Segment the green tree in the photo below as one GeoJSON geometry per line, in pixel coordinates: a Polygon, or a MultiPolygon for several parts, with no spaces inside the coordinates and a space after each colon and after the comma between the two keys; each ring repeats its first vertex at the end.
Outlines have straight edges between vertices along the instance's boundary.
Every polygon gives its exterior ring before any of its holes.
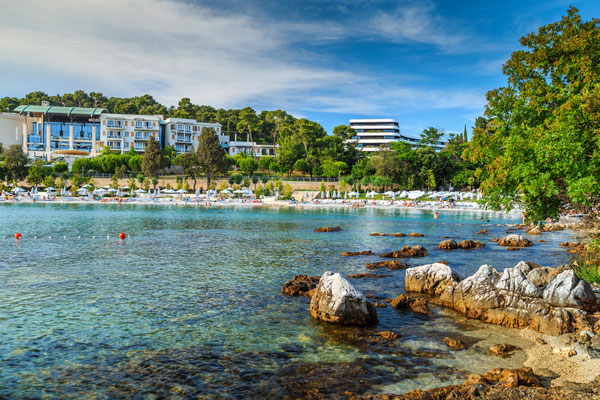
{"type": "Polygon", "coordinates": [[[239,117],[239,121],[237,124],[237,129],[239,133],[248,132],[249,136],[249,139],[252,144],[252,155],[256,154],[255,153],[254,148],[254,140],[253,133],[257,131],[259,126],[260,121],[256,113],[253,109],[249,107],[244,107],[240,112],[239,117]]]}
{"type": "Polygon", "coordinates": [[[145,176],[158,178],[159,174],[162,169],[164,165],[164,157],[162,153],[158,142],[154,138],[153,136],[150,136],[147,146],[145,150],[141,166],[143,172],[145,176]]]}
{"type": "Polygon", "coordinates": [[[5,149],[3,153],[4,159],[4,165],[3,163],[5,178],[6,182],[18,181],[24,179],[28,173],[27,165],[29,161],[23,150],[21,145],[12,145],[7,149],[5,149]]]}
{"type": "Polygon", "coordinates": [[[429,128],[424,129],[420,136],[421,136],[420,144],[427,146],[435,146],[440,140],[444,135],[444,133],[436,128],[432,127],[427,127],[429,128]]]}
{"type": "Polygon", "coordinates": [[[524,49],[514,52],[502,69],[507,78],[507,85],[488,92],[485,119],[474,129],[469,147],[465,153],[469,160],[483,164],[478,171],[487,206],[496,209],[511,209],[516,203],[525,206],[527,220],[538,221],[557,215],[566,208],[576,209],[587,214],[600,200],[600,143],[598,139],[600,128],[600,61],[600,20],[583,21],[576,8],[572,7],[560,21],[544,26],[522,38],[520,42],[524,49]]]}
{"type": "Polygon", "coordinates": [[[243,173],[247,173],[250,177],[258,168],[258,162],[253,158],[255,157],[249,156],[251,157],[246,157],[240,161],[240,167],[243,173]]]}
{"type": "Polygon", "coordinates": [[[203,128],[199,140],[197,151],[198,162],[207,177],[207,186],[210,185],[211,178],[215,175],[220,173],[222,174],[227,172],[228,164],[225,153],[220,143],[216,131],[212,128],[203,128]]]}
{"type": "Polygon", "coordinates": [[[333,128],[333,135],[339,137],[343,140],[346,140],[352,138],[356,133],[356,131],[351,126],[345,125],[340,125],[333,128]]]}
{"type": "Polygon", "coordinates": [[[307,161],[303,159],[298,159],[294,164],[293,169],[296,171],[303,173],[310,173],[312,169],[311,164],[307,161]]]}
{"type": "Polygon", "coordinates": [[[196,191],[197,177],[201,173],[201,168],[199,163],[197,154],[192,152],[188,152],[179,155],[176,157],[174,163],[181,168],[186,176],[191,178],[193,182],[193,188],[194,192],[196,191]]]}
{"type": "Polygon", "coordinates": [[[29,167],[29,172],[26,178],[27,182],[36,187],[42,183],[44,178],[46,175],[46,169],[43,161],[38,159],[29,167]]]}
{"type": "Polygon", "coordinates": [[[57,175],[68,171],[68,164],[63,162],[58,162],[53,165],[52,170],[57,175]]]}

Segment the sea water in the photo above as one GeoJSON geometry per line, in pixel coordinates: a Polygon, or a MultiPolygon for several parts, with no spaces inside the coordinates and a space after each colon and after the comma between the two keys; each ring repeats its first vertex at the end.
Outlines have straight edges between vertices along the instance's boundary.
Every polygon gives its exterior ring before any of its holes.
{"type": "Polygon", "coordinates": [[[525,259],[548,267],[570,262],[570,255],[557,245],[572,234],[566,231],[543,234],[545,242],[517,251],[506,251],[490,239],[506,235],[506,224],[520,222],[513,216],[480,212],[441,212],[437,220],[432,212],[385,209],[351,209],[233,208],[88,204],[0,204],[0,245],[0,398],[83,397],[139,397],[210,398],[302,397],[309,389],[334,399],[347,391],[354,393],[395,393],[461,382],[468,373],[481,373],[496,367],[519,367],[524,359],[521,351],[508,358],[493,357],[485,351],[491,344],[508,342],[528,346],[512,329],[483,324],[434,305],[430,316],[389,308],[377,308],[380,321],[376,328],[347,328],[316,322],[309,316],[309,298],[281,295],[282,285],[297,274],[319,275],[328,270],[347,275],[369,271],[386,277],[349,280],[364,293],[386,299],[404,292],[404,270],[367,270],[364,263],[382,260],[378,256],[342,257],[341,251],[371,250],[375,254],[400,249],[403,245],[422,244],[429,252],[428,257],[405,260],[416,266],[445,259],[462,276],[470,275],[486,262],[500,271],[525,259]],[[443,251],[436,248],[443,236],[484,241],[485,249],[443,251]],[[395,331],[401,338],[389,342],[373,343],[360,338],[376,331],[395,331]],[[464,339],[471,346],[461,351],[450,351],[441,339],[448,335],[464,339]],[[372,237],[370,232],[415,232],[426,235],[421,238],[372,237]],[[315,233],[313,227],[341,226],[342,232],[315,233]],[[18,243],[13,238],[17,231],[24,236],[18,243]],[[122,242],[117,237],[121,231],[129,236],[122,242]],[[487,234],[476,233],[487,228],[487,234]]]}

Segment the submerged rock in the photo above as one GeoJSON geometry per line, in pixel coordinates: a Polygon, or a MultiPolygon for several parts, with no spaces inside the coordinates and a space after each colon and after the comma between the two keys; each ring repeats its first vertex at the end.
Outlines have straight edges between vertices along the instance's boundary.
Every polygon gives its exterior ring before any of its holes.
{"type": "Polygon", "coordinates": [[[422,234],[417,232],[412,232],[407,235],[407,236],[415,238],[413,237],[422,237],[426,236],[422,234]]]}
{"type": "Polygon", "coordinates": [[[388,277],[392,275],[375,274],[369,273],[356,273],[358,274],[354,274],[347,277],[355,279],[366,278],[379,278],[388,277]]]}
{"type": "Polygon", "coordinates": [[[465,348],[465,344],[461,341],[457,339],[456,340],[448,337],[445,337],[445,338],[441,340],[451,348],[456,350],[460,350],[465,348]]]}
{"type": "Polygon", "coordinates": [[[528,247],[533,245],[533,242],[532,242],[521,235],[514,234],[510,234],[503,238],[497,240],[498,245],[502,246],[515,248],[528,247]]]}
{"type": "Polygon", "coordinates": [[[374,233],[370,233],[369,236],[386,236],[399,237],[403,237],[407,236],[405,234],[400,232],[394,233],[384,233],[372,232],[374,233]]]}
{"type": "Polygon", "coordinates": [[[469,240],[463,240],[458,243],[458,247],[462,249],[477,249],[485,247],[485,244],[481,242],[477,241],[469,240]]]}
{"type": "Polygon", "coordinates": [[[424,247],[419,245],[413,246],[405,246],[399,251],[394,251],[380,255],[380,257],[391,258],[396,258],[419,257],[424,257],[428,255],[427,251],[424,247]]]}
{"type": "Polygon", "coordinates": [[[391,306],[398,309],[409,309],[416,313],[426,314],[430,313],[427,300],[420,298],[413,299],[405,294],[401,294],[390,302],[391,306]]]}
{"type": "Polygon", "coordinates": [[[372,263],[366,263],[366,267],[369,269],[387,268],[391,270],[406,269],[410,266],[406,264],[401,261],[397,260],[385,260],[387,261],[383,261],[372,263]]]}
{"type": "Polygon", "coordinates": [[[287,281],[284,285],[282,289],[282,293],[288,295],[293,296],[306,295],[310,297],[312,291],[316,286],[319,281],[319,276],[309,276],[305,274],[296,275],[293,280],[287,281]]]}
{"type": "Polygon", "coordinates": [[[341,255],[344,256],[357,256],[372,255],[372,252],[369,250],[365,251],[361,251],[355,252],[350,251],[348,252],[342,252],[341,255]]]}
{"type": "Polygon", "coordinates": [[[513,345],[509,344],[494,344],[496,345],[492,345],[489,349],[489,352],[494,355],[501,356],[505,356],[517,349],[517,347],[513,345]]]}
{"type": "Polygon", "coordinates": [[[347,325],[368,325],[377,323],[378,319],[376,310],[372,303],[348,281],[338,273],[334,273],[330,271],[326,271],[321,277],[312,297],[310,305],[310,315],[316,319],[331,323],[347,325]]]}
{"type": "Polygon", "coordinates": [[[338,226],[334,227],[326,227],[314,228],[314,232],[335,232],[343,230],[338,226]]]}

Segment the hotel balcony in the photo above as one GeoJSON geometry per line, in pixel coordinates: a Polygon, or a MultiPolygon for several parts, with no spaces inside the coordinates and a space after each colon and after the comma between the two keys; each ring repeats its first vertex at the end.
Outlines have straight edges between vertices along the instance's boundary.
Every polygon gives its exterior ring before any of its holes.
{"type": "MultiPolygon", "coordinates": [[[[123,137],[123,132],[107,132],[107,138],[114,139],[122,139],[123,137]]],[[[91,141],[91,138],[90,139],[91,141]]]]}
{"type": "Polygon", "coordinates": [[[150,134],[148,133],[144,134],[140,134],[136,133],[134,137],[134,140],[148,141],[150,137],[150,134]]]}
{"type": "Polygon", "coordinates": [[[185,135],[187,136],[179,135],[176,138],[176,142],[183,143],[191,143],[192,141],[191,135],[185,135]]]}
{"type": "Polygon", "coordinates": [[[156,126],[152,126],[152,122],[148,125],[144,123],[139,125],[137,124],[135,124],[135,129],[138,130],[159,130],[158,125],[156,126]]]}

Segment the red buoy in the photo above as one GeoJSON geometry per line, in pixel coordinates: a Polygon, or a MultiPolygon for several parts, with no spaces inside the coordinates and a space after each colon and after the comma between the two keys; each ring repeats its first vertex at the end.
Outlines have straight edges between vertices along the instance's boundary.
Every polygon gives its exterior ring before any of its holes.
{"type": "Polygon", "coordinates": [[[120,239],[123,240],[126,238],[126,234],[122,232],[121,232],[119,236],[120,239]]]}
{"type": "Polygon", "coordinates": [[[15,239],[18,240],[20,240],[22,238],[22,234],[20,233],[16,233],[15,235],[15,239]]]}

